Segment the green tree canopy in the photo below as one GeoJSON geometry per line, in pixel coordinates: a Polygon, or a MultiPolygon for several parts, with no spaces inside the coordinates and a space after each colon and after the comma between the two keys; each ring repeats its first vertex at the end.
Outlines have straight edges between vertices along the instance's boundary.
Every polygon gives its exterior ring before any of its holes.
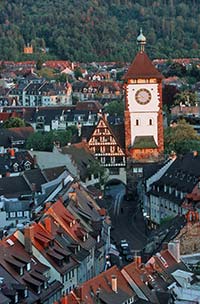
{"type": "Polygon", "coordinates": [[[164,136],[165,150],[166,153],[170,153],[174,151],[178,154],[184,154],[188,152],[193,150],[197,150],[200,151],[200,137],[196,131],[194,130],[192,126],[188,124],[185,120],[181,120],[176,124],[174,125],[167,128],[166,128],[164,136]]]}
{"type": "Polygon", "coordinates": [[[178,93],[173,97],[175,97],[175,101],[173,102],[177,105],[181,105],[180,104],[188,106],[195,106],[198,102],[198,97],[196,93],[195,92],[191,92],[186,90],[184,91],[182,91],[178,93]]]}
{"type": "MultiPolygon", "coordinates": [[[[88,1],[82,0],[64,0],[60,1],[50,0],[43,1],[37,0],[5,0],[0,2],[0,51],[1,59],[8,60],[16,60],[22,58],[23,54],[23,46],[29,42],[33,45],[35,51],[41,53],[41,49],[50,49],[48,54],[56,58],[82,62],[93,61],[131,61],[137,49],[136,39],[141,24],[148,42],[147,47],[147,51],[149,55],[155,58],[199,57],[200,11],[200,4],[199,0],[117,0],[88,1]]],[[[172,66],[171,73],[179,71],[182,76],[182,66],[172,66]]],[[[26,58],[30,58],[29,54],[24,54],[26,58]]]]}
{"type": "Polygon", "coordinates": [[[124,112],[124,102],[122,101],[114,101],[110,102],[107,106],[106,104],[104,111],[105,109],[105,112],[112,116],[116,115],[119,116],[123,116],[124,112]]]}
{"type": "Polygon", "coordinates": [[[38,131],[38,132],[32,134],[28,139],[26,144],[26,148],[29,149],[37,150],[42,151],[52,151],[53,147],[55,142],[60,144],[60,146],[63,146],[70,142],[71,142],[73,131],[74,133],[74,129],[72,128],[67,129],[69,130],[61,131],[57,131],[43,132],[38,131]]]}
{"type": "Polygon", "coordinates": [[[22,127],[26,126],[25,121],[23,119],[16,117],[12,117],[14,118],[11,118],[7,120],[3,123],[3,127],[6,128],[13,128],[22,127]]]}
{"type": "Polygon", "coordinates": [[[96,161],[91,162],[87,169],[87,174],[90,175],[96,175],[98,174],[100,181],[100,185],[103,186],[104,186],[106,182],[108,177],[106,173],[106,169],[102,166],[98,160],[94,160],[96,161]]]}
{"type": "Polygon", "coordinates": [[[78,79],[82,77],[82,73],[80,67],[77,67],[74,71],[74,75],[76,79],[78,79]]]}

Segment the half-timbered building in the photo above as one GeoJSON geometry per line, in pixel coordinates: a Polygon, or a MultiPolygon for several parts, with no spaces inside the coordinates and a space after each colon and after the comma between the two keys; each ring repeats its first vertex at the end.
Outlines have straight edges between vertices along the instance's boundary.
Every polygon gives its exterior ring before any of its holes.
{"type": "Polygon", "coordinates": [[[126,183],[126,172],[125,174],[126,160],[125,153],[123,147],[124,133],[124,129],[122,125],[110,125],[107,120],[106,115],[101,115],[99,121],[88,141],[89,149],[93,152],[95,156],[100,162],[107,170],[109,175],[109,180],[114,178],[119,179],[125,183],[126,183]]]}

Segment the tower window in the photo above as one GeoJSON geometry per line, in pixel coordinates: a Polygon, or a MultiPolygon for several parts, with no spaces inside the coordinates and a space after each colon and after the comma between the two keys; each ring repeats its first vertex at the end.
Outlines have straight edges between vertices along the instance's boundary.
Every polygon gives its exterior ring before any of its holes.
{"type": "Polygon", "coordinates": [[[141,125],[140,124],[139,119],[136,119],[135,124],[137,126],[141,125]]]}
{"type": "Polygon", "coordinates": [[[149,119],[149,125],[153,125],[153,120],[151,119],[149,119]]]}

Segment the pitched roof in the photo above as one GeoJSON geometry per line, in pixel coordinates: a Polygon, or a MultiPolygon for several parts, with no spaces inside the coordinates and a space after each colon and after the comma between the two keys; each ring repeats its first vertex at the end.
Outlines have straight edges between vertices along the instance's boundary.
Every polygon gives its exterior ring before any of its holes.
{"type": "Polygon", "coordinates": [[[32,192],[29,186],[25,180],[22,176],[15,176],[11,177],[5,177],[0,179],[0,195],[3,195],[7,197],[13,197],[18,196],[22,194],[31,194],[32,192]]]}
{"type": "Polygon", "coordinates": [[[20,145],[22,145],[25,140],[34,132],[34,129],[31,127],[20,127],[18,128],[1,129],[0,132],[0,146],[4,146],[6,148],[11,146],[11,144],[15,145],[15,141],[22,141],[20,145]]]}
{"type": "Polygon", "coordinates": [[[166,198],[178,204],[182,203],[184,199],[179,195],[178,197],[175,190],[187,193],[191,193],[194,188],[198,183],[198,180],[200,176],[200,155],[196,155],[196,156],[192,153],[188,153],[182,157],[178,157],[172,164],[162,177],[154,183],[155,187],[151,190],[153,194],[161,196],[166,198]],[[164,185],[171,186],[173,188],[171,193],[164,191],[164,185]],[[157,187],[155,186],[159,186],[159,192],[157,192],[157,187]]]}
{"type": "Polygon", "coordinates": [[[124,76],[124,80],[139,78],[154,78],[161,79],[165,78],[163,76],[155,67],[145,52],[138,52],[134,60],[128,69],[128,70],[124,76]]]}
{"type": "Polygon", "coordinates": [[[80,297],[83,302],[87,302],[87,304],[94,304],[98,302],[98,297],[103,303],[108,304],[118,304],[123,303],[132,297],[135,296],[135,292],[131,289],[128,283],[123,276],[117,266],[113,266],[113,267],[90,280],[85,282],[78,288],[73,292],[76,296],[80,297]],[[113,291],[112,286],[112,279],[115,275],[116,281],[117,292],[113,291]]]}
{"type": "Polygon", "coordinates": [[[73,144],[69,146],[62,147],[62,153],[71,155],[72,159],[75,163],[80,171],[80,173],[81,179],[82,179],[86,178],[87,174],[87,169],[89,164],[93,162],[95,159],[94,155],[92,153],[89,149],[87,143],[83,142],[81,142],[79,143],[73,144]]]}
{"type": "Polygon", "coordinates": [[[157,148],[157,145],[156,144],[153,136],[136,136],[134,141],[133,148],[137,149],[137,148],[139,149],[144,148],[142,149],[147,148],[157,148]]]}

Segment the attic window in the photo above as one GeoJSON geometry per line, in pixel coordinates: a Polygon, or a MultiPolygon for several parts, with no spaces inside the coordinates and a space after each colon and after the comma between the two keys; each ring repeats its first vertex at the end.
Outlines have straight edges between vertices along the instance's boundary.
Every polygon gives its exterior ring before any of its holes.
{"type": "Polygon", "coordinates": [[[13,165],[13,169],[15,173],[16,171],[17,173],[19,165],[16,163],[13,165]]]}
{"type": "Polygon", "coordinates": [[[15,303],[18,303],[19,300],[18,293],[17,291],[15,294],[15,303]]]}
{"type": "Polygon", "coordinates": [[[28,160],[24,165],[25,170],[30,170],[30,168],[31,164],[28,160]]]}
{"type": "Polygon", "coordinates": [[[21,277],[24,273],[24,271],[23,267],[20,267],[20,275],[21,277]]]}
{"type": "Polygon", "coordinates": [[[31,263],[27,263],[26,267],[27,265],[27,271],[30,271],[31,269],[31,263]]]}

